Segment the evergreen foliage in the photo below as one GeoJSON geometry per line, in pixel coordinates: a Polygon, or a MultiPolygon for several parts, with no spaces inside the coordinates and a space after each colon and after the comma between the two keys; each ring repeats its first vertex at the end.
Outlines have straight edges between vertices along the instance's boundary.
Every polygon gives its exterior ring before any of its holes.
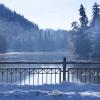
{"type": "Polygon", "coordinates": [[[35,28],[35,29],[39,29],[37,25],[36,24],[29,21],[25,18],[24,17],[23,15],[18,14],[14,11],[12,11],[8,8],[6,7],[2,4],[0,4],[0,19],[7,20],[5,21],[19,22],[21,26],[23,26],[24,29],[35,28]]]}
{"type": "Polygon", "coordinates": [[[81,3],[81,5],[79,10],[80,18],[80,24],[81,26],[77,29],[79,30],[75,31],[76,29],[76,25],[75,21],[72,25],[73,26],[72,28],[71,35],[73,43],[75,48],[75,52],[78,56],[78,59],[93,60],[100,60],[100,5],[99,5],[96,3],[94,3],[92,11],[92,20],[89,26],[88,25],[88,20],[87,16],[85,12],[85,9],[81,3]]]}
{"type": "Polygon", "coordinates": [[[93,12],[92,18],[93,16],[91,24],[93,27],[95,25],[97,20],[100,20],[100,7],[99,9],[100,5],[98,5],[96,2],[93,6],[92,10],[93,10],[92,14],[93,12]]]}
{"type": "Polygon", "coordinates": [[[85,12],[85,9],[81,3],[81,5],[79,10],[80,14],[80,19],[79,19],[81,24],[81,28],[83,28],[83,29],[87,27],[88,21],[88,19],[85,12]]]}

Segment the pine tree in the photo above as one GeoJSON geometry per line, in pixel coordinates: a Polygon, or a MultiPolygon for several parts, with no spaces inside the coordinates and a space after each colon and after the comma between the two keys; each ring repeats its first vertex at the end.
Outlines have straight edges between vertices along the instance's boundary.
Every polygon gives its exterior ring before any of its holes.
{"type": "Polygon", "coordinates": [[[93,14],[92,15],[91,30],[92,30],[91,33],[91,34],[93,38],[91,39],[92,45],[92,51],[91,55],[94,60],[97,59],[95,60],[100,60],[100,4],[99,6],[96,2],[93,6],[92,11],[93,14]]]}
{"type": "Polygon", "coordinates": [[[78,56],[79,60],[80,59],[88,60],[90,55],[91,49],[91,43],[89,37],[88,30],[87,32],[88,28],[88,19],[85,12],[85,7],[84,9],[83,5],[81,5],[79,11],[81,17],[80,18],[80,25],[81,25],[76,32],[76,24],[77,26],[76,22],[72,23],[72,29],[73,27],[72,33],[71,31],[73,38],[72,36],[73,40],[73,43],[75,48],[75,52],[78,56]]]}
{"type": "Polygon", "coordinates": [[[97,20],[100,19],[100,7],[99,9],[100,5],[98,5],[96,2],[93,6],[92,11],[93,9],[93,13],[92,18],[93,16],[92,20],[91,25],[94,26],[97,20]]]}
{"type": "Polygon", "coordinates": [[[87,15],[86,17],[85,9],[81,3],[81,5],[79,10],[80,16],[81,16],[79,20],[80,20],[81,26],[82,29],[87,28],[88,20],[87,15]]]}

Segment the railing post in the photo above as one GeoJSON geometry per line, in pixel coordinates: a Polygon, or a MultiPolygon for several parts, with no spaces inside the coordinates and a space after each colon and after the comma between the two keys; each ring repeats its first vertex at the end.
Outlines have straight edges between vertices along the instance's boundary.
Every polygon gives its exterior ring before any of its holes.
{"type": "Polygon", "coordinates": [[[64,56],[63,61],[63,82],[67,81],[66,80],[66,58],[64,56]]]}

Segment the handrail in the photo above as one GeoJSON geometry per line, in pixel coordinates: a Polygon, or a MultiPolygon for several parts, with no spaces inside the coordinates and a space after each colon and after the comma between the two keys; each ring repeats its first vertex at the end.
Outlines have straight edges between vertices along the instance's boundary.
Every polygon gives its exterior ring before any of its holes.
{"type": "Polygon", "coordinates": [[[100,64],[100,61],[85,61],[78,60],[74,61],[66,61],[66,64],[100,64]]]}
{"type": "Polygon", "coordinates": [[[48,61],[46,62],[42,62],[36,61],[38,62],[34,61],[0,61],[0,64],[64,64],[62,63],[71,64],[100,64],[100,62],[98,61],[85,61],[78,60],[74,61],[67,61],[65,62],[61,61],[63,62],[59,61],[61,62],[57,61],[59,62],[55,61],[57,62],[51,61],[53,62],[49,61],[51,62],[48,61]]]}
{"type": "Polygon", "coordinates": [[[0,62],[0,64],[63,64],[63,62],[34,62],[26,61],[22,61],[10,62],[2,61],[4,62],[0,62]]]}

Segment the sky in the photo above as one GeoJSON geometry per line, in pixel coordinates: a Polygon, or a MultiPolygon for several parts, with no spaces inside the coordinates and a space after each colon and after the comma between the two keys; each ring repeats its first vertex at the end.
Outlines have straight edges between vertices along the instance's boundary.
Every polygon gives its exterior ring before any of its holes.
{"type": "Polygon", "coordinates": [[[6,6],[12,10],[17,12],[18,13],[19,13],[29,20],[39,25],[40,28],[44,29],[48,28],[57,29],[65,29],[69,30],[71,27],[71,23],[74,21],[78,21],[79,17],[79,11],[78,11],[80,7],[80,4],[83,4],[86,10],[87,15],[90,20],[92,15],[91,12],[92,14],[92,7],[95,2],[98,2],[96,3],[100,4],[100,0],[0,0],[0,3],[2,3],[6,6]]]}

